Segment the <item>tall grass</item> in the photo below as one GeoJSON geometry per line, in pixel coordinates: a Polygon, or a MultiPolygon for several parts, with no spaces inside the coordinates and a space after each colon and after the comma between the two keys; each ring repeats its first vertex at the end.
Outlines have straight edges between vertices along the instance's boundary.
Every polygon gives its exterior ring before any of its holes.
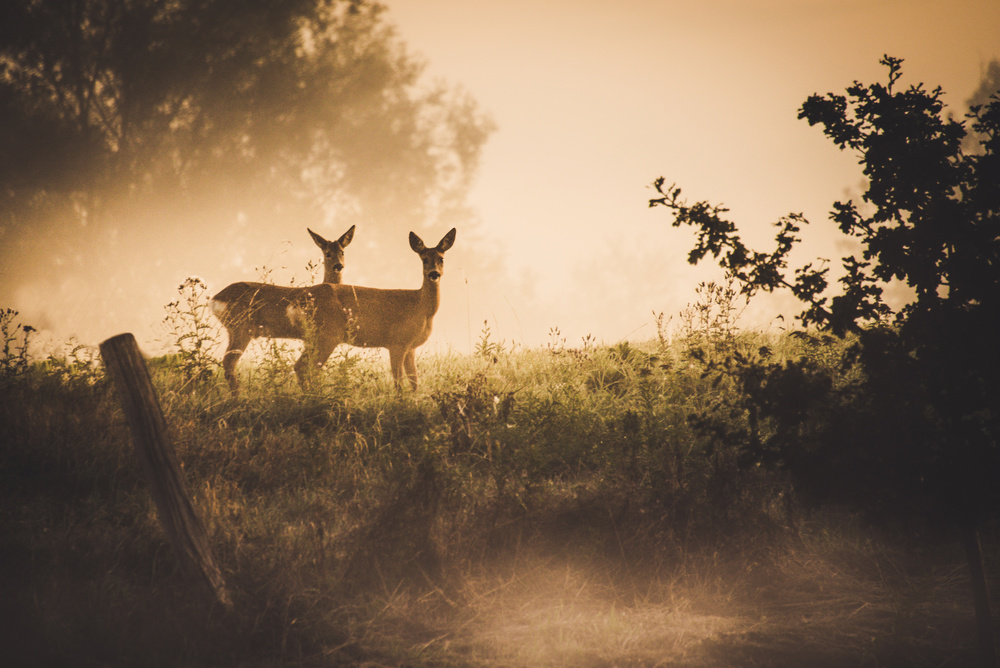
{"type": "MultiPolygon", "coordinates": [[[[259,357],[241,362],[243,396],[232,399],[216,365],[205,355],[212,333],[198,324],[205,295],[188,283],[186,298],[173,306],[173,317],[195,323],[182,331],[175,354],[151,361],[153,376],[186,477],[236,604],[231,614],[212,607],[177,568],[140,480],[116,397],[98,370],[62,360],[27,365],[5,361],[0,400],[0,482],[4,499],[2,548],[12,596],[2,606],[19,617],[24,628],[12,650],[89,657],[98,662],[153,665],[253,665],[457,660],[438,642],[445,621],[481,608],[489,593],[560,574],[628,594],[631,606],[665,600],[681,578],[712,584],[725,599],[795,540],[790,485],[779,472],[742,463],[740,446],[696,427],[735,404],[723,400],[739,389],[725,371],[727,354],[823,355],[833,343],[737,330],[735,323],[691,326],[672,337],[663,332],[652,342],[599,345],[589,337],[573,348],[555,330],[549,347],[528,350],[495,341],[485,326],[475,355],[423,355],[420,392],[395,390],[383,356],[344,349],[334,356],[307,393],[298,389],[291,368],[297,349],[280,342],[261,342],[259,357]]],[[[628,624],[666,617],[650,608],[636,608],[620,621],[593,622],[618,638],[628,624]]],[[[734,295],[707,290],[701,307],[714,308],[734,295]]],[[[505,647],[511,662],[532,662],[522,648],[505,647]]],[[[481,642],[464,650],[470,662],[485,661],[481,642]]],[[[702,617],[699,628],[724,629],[728,624],[702,617]]],[[[724,414],[732,424],[747,424],[748,414],[724,414]]]]}

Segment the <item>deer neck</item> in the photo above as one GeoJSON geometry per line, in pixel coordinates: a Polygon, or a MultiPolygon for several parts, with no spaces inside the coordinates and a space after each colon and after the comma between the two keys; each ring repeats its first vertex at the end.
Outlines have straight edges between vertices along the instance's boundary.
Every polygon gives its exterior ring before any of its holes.
{"type": "Polygon", "coordinates": [[[427,317],[433,317],[436,313],[440,304],[440,279],[433,281],[425,276],[420,292],[420,296],[421,310],[425,313],[427,317]]]}

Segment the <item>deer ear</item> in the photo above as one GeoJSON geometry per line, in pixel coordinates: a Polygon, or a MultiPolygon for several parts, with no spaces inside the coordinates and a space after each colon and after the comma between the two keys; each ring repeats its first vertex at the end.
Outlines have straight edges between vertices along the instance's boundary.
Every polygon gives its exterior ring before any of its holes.
{"type": "Polygon", "coordinates": [[[312,229],[307,228],[307,230],[313,239],[317,246],[324,250],[329,243],[326,239],[311,230],[312,229]]]}
{"type": "Polygon", "coordinates": [[[456,229],[452,228],[441,240],[437,246],[437,250],[441,252],[445,252],[451,248],[455,240],[456,234],[456,229]]]}
{"type": "Polygon", "coordinates": [[[415,233],[411,231],[409,234],[409,241],[411,249],[418,253],[423,252],[426,248],[422,240],[415,233]]]}
{"type": "Polygon", "coordinates": [[[338,240],[338,242],[342,248],[350,244],[353,238],[354,233],[355,229],[355,225],[352,225],[338,240]]]}

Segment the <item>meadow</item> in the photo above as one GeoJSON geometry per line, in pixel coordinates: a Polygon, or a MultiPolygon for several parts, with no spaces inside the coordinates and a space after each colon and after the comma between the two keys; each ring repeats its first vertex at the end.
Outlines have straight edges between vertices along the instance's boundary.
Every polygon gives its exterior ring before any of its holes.
{"type": "MultiPolygon", "coordinates": [[[[420,389],[396,391],[383,356],[341,347],[306,393],[294,381],[295,345],[262,339],[240,365],[242,395],[232,399],[218,365],[218,327],[206,313],[203,286],[188,282],[164,319],[175,351],[148,362],[193,499],[234,602],[227,610],[180,570],[162,530],[137,463],[118,399],[93,350],[79,345],[39,360],[27,356],[25,326],[5,311],[0,386],[0,624],[7,665],[142,666],[323,666],[327,665],[580,666],[641,665],[702,666],[976,666],[974,624],[962,552],[950,540],[918,541],[903,527],[876,527],[843,508],[805,506],[781,468],[746,462],[741,445],[705,427],[723,422],[747,433],[749,416],[732,400],[740,388],[727,363],[735,357],[760,356],[778,360],[810,356],[838,382],[841,341],[812,334],[742,330],[731,290],[703,284],[697,302],[675,318],[656,316],[658,338],[636,343],[567,342],[554,328],[547,346],[529,350],[494,338],[485,322],[473,354],[419,355],[420,389]]],[[[990,575],[998,574],[995,528],[983,534],[990,575]]]]}

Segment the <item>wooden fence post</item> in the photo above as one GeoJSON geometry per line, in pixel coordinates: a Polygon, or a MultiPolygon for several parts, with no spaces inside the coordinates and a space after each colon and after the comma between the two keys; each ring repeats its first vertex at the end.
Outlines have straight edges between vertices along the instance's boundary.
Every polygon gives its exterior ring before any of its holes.
{"type": "Polygon", "coordinates": [[[168,435],[166,423],[154,390],[146,364],[131,333],[126,333],[107,339],[99,345],[108,372],[115,384],[128,421],[136,452],[156,506],[161,523],[183,568],[210,587],[218,601],[228,608],[232,605],[221,573],[215,563],[207,541],[207,535],[191,499],[172,444],[168,435]]]}

